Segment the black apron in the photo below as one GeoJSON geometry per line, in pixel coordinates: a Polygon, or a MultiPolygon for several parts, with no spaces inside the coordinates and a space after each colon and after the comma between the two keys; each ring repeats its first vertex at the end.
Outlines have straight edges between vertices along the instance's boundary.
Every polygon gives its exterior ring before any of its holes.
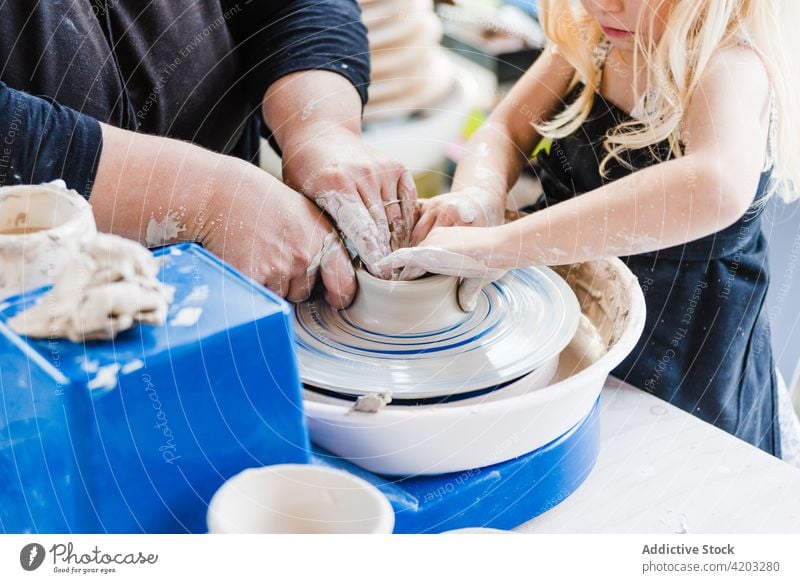
{"type": "MultiPolygon", "coordinates": [[[[756,204],[769,191],[770,171],[763,172],[752,209],[736,223],[722,231],[684,245],[622,259],[638,278],[645,296],[647,311],[644,333],[634,350],[613,374],[774,455],[780,456],[780,438],[777,420],[778,387],[773,360],[765,301],[768,284],[767,245],[761,226],[760,207],[756,204]]],[[[602,144],[609,130],[632,117],[597,95],[588,120],[577,131],[540,152],[534,162],[545,193],[536,208],[554,204],[595,189],[633,172],[616,161],[609,163],[607,179],[600,175],[599,164],[606,154],[602,144]]],[[[637,170],[657,162],[650,152],[643,150],[625,153],[625,158],[637,170]]],[[[667,143],[657,146],[660,160],[670,156],[667,143]]],[[[567,104],[577,97],[580,86],[567,99],[567,104]]]]}

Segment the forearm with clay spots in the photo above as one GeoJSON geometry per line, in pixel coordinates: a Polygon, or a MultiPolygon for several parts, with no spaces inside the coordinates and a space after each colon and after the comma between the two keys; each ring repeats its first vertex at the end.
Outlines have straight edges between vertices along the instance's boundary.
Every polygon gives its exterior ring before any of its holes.
{"type": "Polygon", "coordinates": [[[361,100],[355,88],[348,79],[336,73],[325,71],[304,71],[285,76],[274,83],[267,91],[263,102],[262,111],[265,122],[271,130],[279,146],[284,150],[290,146],[290,142],[302,142],[312,139],[325,139],[326,132],[344,130],[360,136],[361,129],[361,100]]]}
{"type": "Polygon", "coordinates": [[[245,162],[217,154],[181,141],[135,133],[103,125],[103,149],[96,178],[90,199],[98,226],[101,231],[114,233],[152,247],[178,241],[199,241],[210,229],[223,227],[224,216],[214,217],[214,194],[228,182],[228,187],[234,190],[240,182],[245,180],[250,170],[245,162]]]}
{"type": "Polygon", "coordinates": [[[733,223],[747,211],[739,199],[725,199],[729,189],[723,169],[713,164],[713,157],[687,155],[682,158],[659,164],[613,182],[601,188],[558,204],[498,228],[488,262],[491,268],[510,268],[527,265],[554,265],[574,263],[610,256],[626,256],[655,251],[692,241],[719,231],[733,223]]]}
{"type": "Polygon", "coordinates": [[[465,153],[457,168],[453,183],[453,192],[473,187],[480,188],[502,199],[504,209],[506,194],[517,180],[540,137],[532,123],[551,117],[561,102],[561,97],[566,94],[574,70],[564,58],[548,49],[524,75],[504,98],[485,123],[469,140],[465,153]]]}
{"type": "MultiPolygon", "coordinates": [[[[453,180],[452,191],[456,192],[471,189],[477,189],[501,200],[500,208],[505,208],[507,192],[518,178],[527,158],[497,124],[487,123],[476,132],[466,145],[463,156],[459,163],[453,180]]],[[[492,224],[499,224],[501,217],[490,217],[492,224]]]]}

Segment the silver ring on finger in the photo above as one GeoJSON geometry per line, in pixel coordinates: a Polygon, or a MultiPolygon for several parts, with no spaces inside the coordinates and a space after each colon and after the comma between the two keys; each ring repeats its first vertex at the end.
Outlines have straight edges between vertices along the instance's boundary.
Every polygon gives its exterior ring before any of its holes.
{"type": "Polygon", "coordinates": [[[383,207],[385,208],[390,206],[394,204],[401,204],[401,201],[396,199],[395,200],[391,200],[383,203],[383,207]]]}

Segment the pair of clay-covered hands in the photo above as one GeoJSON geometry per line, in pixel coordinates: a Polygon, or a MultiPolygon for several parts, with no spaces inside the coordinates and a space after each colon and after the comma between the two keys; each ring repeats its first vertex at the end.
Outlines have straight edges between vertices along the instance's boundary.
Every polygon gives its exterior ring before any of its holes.
{"type": "Polygon", "coordinates": [[[504,205],[501,198],[479,188],[467,188],[428,199],[420,204],[421,216],[412,233],[410,246],[397,250],[378,262],[377,266],[382,270],[390,269],[394,278],[402,280],[416,279],[426,273],[447,275],[461,278],[458,295],[460,306],[466,311],[474,311],[481,288],[504,275],[505,270],[490,268],[486,253],[492,249],[493,232],[486,228],[501,225],[504,218],[504,205]],[[480,230],[473,227],[485,227],[480,230]]]}
{"type": "Polygon", "coordinates": [[[464,310],[472,310],[481,287],[501,275],[502,271],[488,269],[484,258],[486,229],[474,229],[502,224],[504,201],[480,189],[471,187],[418,202],[413,180],[403,166],[366,147],[356,139],[338,138],[335,152],[326,144],[306,143],[297,151],[284,151],[283,184],[251,165],[223,166],[220,191],[225,195],[211,198],[198,233],[188,232],[181,234],[198,241],[255,280],[292,301],[307,300],[318,276],[323,280],[326,301],[336,309],[346,307],[355,298],[356,284],[350,254],[357,255],[368,272],[383,279],[414,279],[427,272],[462,277],[459,299],[464,310]]]}
{"type": "MultiPolygon", "coordinates": [[[[504,204],[501,198],[479,188],[467,188],[419,202],[412,177],[401,165],[354,145],[346,156],[341,156],[309,174],[307,155],[291,156],[289,165],[284,164],[284,176],[287,184],[311,200],[330,217],[352,254],[357,255],[364,266],[374,276],[384,279],[412,280],[429,273],[460,277],[459,302],[464,310],[472,311],[483,286],[503,275],[503,270],[489,269],[482,255],[487,247],[483,239],[488,235],[480,230],[452,228],[457,227],[490,227],[503,224],[504,204]]],[[[339,276],[327,279],[341,281],[344,250],[341,241],[334,235],[328,235],[321,250],[312,258],[307,272],[320,269],[327,288],[326,273],[338,265],[339,276]]],[[[334,307],[345,307],[353,298],[335,297],[328,289],[325,296],[334,307]]]]}
{"type": "MultiPolygon", "coordinates": [[[[441,195],[418,203],[414,185],[409,172],[402,172],[397,189],[398,199],[371,198],[369,194],[377,189],[359,188],[359,193],[349,193],[345,190],[324,190],[311,198],[332,218],[345,241],[370,273],[383,279],[414,280],[427,273],[448,275],[463,278],[459,287],[459,303],[465,311],[474,311],[481,288],[503,275],[504,270],[490,269],[481,254],[488,248],[477,231],[441,228],[446,227],[492,227],[502,224],[505,206],[500,198],[480,188],[469,188],[441,195]]],[[[308,193],[308,188],[300,188],[301,192],[308,193]]]]}

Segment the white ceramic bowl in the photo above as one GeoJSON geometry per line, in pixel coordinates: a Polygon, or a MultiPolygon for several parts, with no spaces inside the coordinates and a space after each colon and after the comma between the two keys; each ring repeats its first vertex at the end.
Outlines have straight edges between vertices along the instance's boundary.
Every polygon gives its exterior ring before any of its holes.
{"type": "Polygon", "coordinates": [[[96,234],[96,227],[91,208],[87,201],[77,193],[57,184],[28,185],[0,188],[0,299],[48,284],[53,282],[65,263],[78,252],[81,243],[96,234]]]}
{"type": "Polygon", "coordinates": [[[307,533],[334,534],[390,534],[394,526],[394,512],[388,499],[375,487],[361,478],[344,471],[312,465],[294,464],[280,464],[245,470],[224,483],[211,499],[207,517],[209,534],[284,534],[307,533]]]}
{"type": "MultiPolygon", "coordinates": [[[[534,384],[526,391],[514,386],[507,387],[509,398],[489,393],[484,402],[477,402],[480,398],[440,405],[406,406],[388,406],[376,414],[350,411],[352,402],[325,397],[306,391],[304,404],[312,441],[372,472],[388,475],[425,475],[453,472],[500,463],[538,449],[566,432],[588,415],[595,403],[608,375],[633,349],[643,330],[645,314],[644,297],[635,277],[622,262],[616,259],[605,259],[558,269],[577,294],[584,316],[591,321],[602,339],[603,349],[592,358],[592,342],[583,327],[560,357],[559,370],[552,383],[544,387],[534,384]]],[[[528,379],[524,378],[516,382],[523,385],[528,379]]]]}

